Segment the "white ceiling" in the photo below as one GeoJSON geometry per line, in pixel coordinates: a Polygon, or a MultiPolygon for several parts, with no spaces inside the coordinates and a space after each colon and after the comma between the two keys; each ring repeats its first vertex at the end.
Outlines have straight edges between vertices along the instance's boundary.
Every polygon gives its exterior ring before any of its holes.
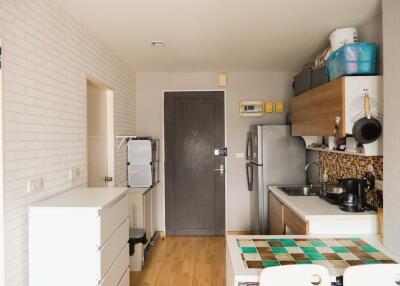
{"type": "Polygon", "coordinates": [[[348,26],[358,26],[380,13],[380,0],[167,0],[56,0],[68,13],[114,53],[136,71],[231,71],[256,70],[295,71],[307,60],[316,54],[327,42],[327,37],[334,28],[348,26]],[[162,39],[167,45],[162,48],[152,48],[148,42],[162,39]]]}

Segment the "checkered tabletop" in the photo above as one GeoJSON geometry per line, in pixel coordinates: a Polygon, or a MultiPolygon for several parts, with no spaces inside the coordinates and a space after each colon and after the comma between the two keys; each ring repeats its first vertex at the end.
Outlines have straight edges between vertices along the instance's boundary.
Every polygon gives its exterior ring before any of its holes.
{"type": "Polygon", "coordinates": [[[241,239],[237,239],[237,243],[241,250],[241,256],[246,268],[262,268],[282,265],[297,264],[319,264],[324,266],[331,270],[334,269],[339,277],[343,273],[345,268],[355,265],[387,263],[397,263],[378,250],[359,238],[338,238],[334,239],[241,239]]]}

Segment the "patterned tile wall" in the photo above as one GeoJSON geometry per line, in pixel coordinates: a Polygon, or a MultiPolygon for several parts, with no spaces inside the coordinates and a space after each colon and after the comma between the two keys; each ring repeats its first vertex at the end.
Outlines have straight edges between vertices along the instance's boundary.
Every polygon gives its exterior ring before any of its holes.
{"type": "Polygon", "coordinates": [[[328,168],[328,174],[330,180],[336,180],[340,178],[358,177],[359,178],[363,177],[365,173],[369,170],[368,166],[372,166],[374,174],[377,180],[383,180],[383,157],[367,157],[354,155],[335,153],[323,152],[319,152],[319,160],[321,165],[324,169],[328,168]]]}

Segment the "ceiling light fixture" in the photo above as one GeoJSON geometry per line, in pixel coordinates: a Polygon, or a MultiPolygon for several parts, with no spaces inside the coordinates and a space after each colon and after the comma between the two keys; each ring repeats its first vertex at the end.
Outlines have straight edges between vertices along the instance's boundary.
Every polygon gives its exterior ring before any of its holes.
{"type": "Polygon", "coordinates": [[[164,47],[165,45],[164,41],[151,41],[150,44],[154,47],[164,47]]]}

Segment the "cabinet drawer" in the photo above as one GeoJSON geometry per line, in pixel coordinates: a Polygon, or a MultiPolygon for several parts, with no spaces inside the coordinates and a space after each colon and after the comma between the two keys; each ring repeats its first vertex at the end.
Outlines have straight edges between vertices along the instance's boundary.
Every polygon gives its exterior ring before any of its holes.
{"type": "Polygon", "coordinates": [[[130,284],[130,273],[129,268],[128,268],[125,273],[118,285],[119,286],[129,286],[130,284]]]}
{"type": "Polygon", "coordinates": [[[101,247],[108,240],[115,231],[122,223],[124,220],[128,218],[128,198],[126,195],[116,202],[109,208],[104,210],[101,214],[101,247]]]}
{"type": "Polygon", "coordinates": [[[289,208],[285,206],[284,209],[284,219],[285,225],[287,225],[293,232],[293,234],[298,235],[304,235],[308,234],[308,224],[302,220],[289,208]]]}
{"type": "Polygon", "coordinates": [[[114,264],[113,264],[100,284],[100,286],[116,286],[120,282],[123,277],[129,266],[129,246],[128,243],[118,257],[114,264]]]}
{"type": "Polygon", "coordinates": [[[113,263],[126,245],[129,239],[129,222],[127,218],[123,223],[99,251],[99,253],[101,264],[100,269],[101,273],[100,274],[100,278],[103,278],[112,265],[113,263]]]}

